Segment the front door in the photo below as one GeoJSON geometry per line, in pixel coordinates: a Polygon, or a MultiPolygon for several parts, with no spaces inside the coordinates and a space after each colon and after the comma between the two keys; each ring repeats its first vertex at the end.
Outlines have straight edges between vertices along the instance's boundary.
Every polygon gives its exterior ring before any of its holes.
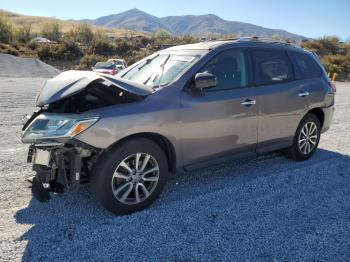
{"type": "Polygon", "coordinates": [[[182,97],[181,131],[183,159],[185,166],[218,159],[222,157],[242,153],[254,153],[257,142],[257,112],[255,88],[248,87],[248,71],[246,55],[246,51],[242,49],[233,49],[223,52],[217,55],[202,68],[199,72],[207,72],[217,76],[217,84],[215,87],[201,91],[193,91],[193,86],[183,91],[182,97]]]}

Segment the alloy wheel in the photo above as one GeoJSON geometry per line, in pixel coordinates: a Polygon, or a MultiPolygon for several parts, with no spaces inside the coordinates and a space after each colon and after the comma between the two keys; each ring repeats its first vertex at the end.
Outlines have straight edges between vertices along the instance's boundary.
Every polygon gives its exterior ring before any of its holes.
{"type": "Polygon", "coordinates": [[[302,128],[300,132],[298,141],[299,149],[304,155],[306,155],[310,154],[315,147],[317,143],[318,136],[318,132],[317,125],[313,122],[307,122],[302,128]]]}
{"type": "Polygon", "coordinates": [[[125,204],[132,205],[137,204],[142,202],[150,196],[156,187],[159,179],[159,166],[156,160],[152,155],[145,153],[136,153],[127,157],[119,163],[117,167],[114,172],[112,179],[112,187],[113,193],[117,200],[125,204]]]}

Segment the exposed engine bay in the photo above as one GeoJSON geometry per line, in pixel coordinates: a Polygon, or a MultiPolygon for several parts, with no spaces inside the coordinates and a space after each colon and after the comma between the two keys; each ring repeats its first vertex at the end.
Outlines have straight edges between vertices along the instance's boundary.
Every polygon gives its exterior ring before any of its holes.
{"type": "Polygon", "coordinates": [[[123,90],[119,88],[107,81],[101,79],[97,79],[89,84],[86,88],[81,91],[77,93],[52,103],[48,105],[46,111],[54,113],[80,113],[99,108],[113,105],[122,104],[140,101],[144,98],[143,97],[123,90]]]}

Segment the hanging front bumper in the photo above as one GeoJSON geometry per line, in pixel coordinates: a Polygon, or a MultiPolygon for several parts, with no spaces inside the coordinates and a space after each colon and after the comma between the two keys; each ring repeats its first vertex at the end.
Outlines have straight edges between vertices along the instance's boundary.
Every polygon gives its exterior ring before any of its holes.
{"type": "Polygon", "coordinates": [[[79,187],[81,183],[87,181],[88,175],[88,167],[83,168],[82,162],[86,159],[90,159],[93,153],[90,150],[79,147],[65,146],[61,144],[40,144],[38,145],[32,144],[29,148],[27,159],[27,163],[32,163],[35,175],[31,180],[32,195],[41,202],[46,202],[50,200],[50,192],[58,193],[61,194],[67,191],[75,189],[79,187]],[[82,172],[84,173],[82,178],[82,172]]]}

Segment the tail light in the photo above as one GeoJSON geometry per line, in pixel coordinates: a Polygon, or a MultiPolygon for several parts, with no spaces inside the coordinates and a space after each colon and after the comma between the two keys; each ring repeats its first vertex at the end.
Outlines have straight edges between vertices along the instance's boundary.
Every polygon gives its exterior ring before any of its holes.
{"type": "Polygon", "coordinates": [[[330,81],[328,81],[328,85],[333,93],[336,93],[336,87],[334,83],[330,81]]]}

